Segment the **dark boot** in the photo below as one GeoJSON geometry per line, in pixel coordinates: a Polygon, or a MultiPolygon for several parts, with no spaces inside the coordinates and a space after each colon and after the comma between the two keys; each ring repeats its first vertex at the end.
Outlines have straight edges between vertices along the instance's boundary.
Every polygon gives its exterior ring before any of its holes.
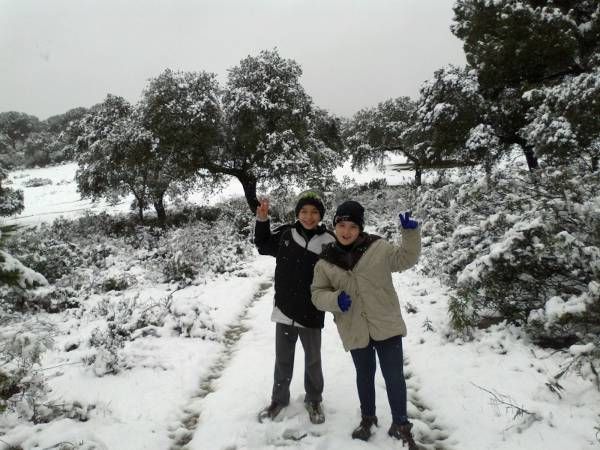
{"type": "Polygon", "coordinates": [[[316,424],[322,424],[325,420],[325,416],[320,402],[314,401],[310,402],[305,402],[305,407],[308,412],[311,423],[316,424]]]}
{"type": "Polygon", "coordinates": [[[258,417],[259,422],[263,423],[262,422],[267,419],[272,420],[277,416],[286,405],[284,405],[275,401],[272,401],[271,404],[259,412],[258,417]]]}
{"type": "Polygon", "coordinates": [[[352,435],[352,439],[359,439],[365,441],[369,439],[372,434],[371,432],[371,428],[373,425],[378,426],[377,416],[362,416],[361,421],[358,427],[353,430],[352,435]]]}
{"type": "Polygon", "coordinates": [[[417,446],[412,435],[411,430],[413,425],[409,421],[405,424],[400,425],[393,422],[388,432],[391,437],[402,440],[403,444],[408,444],[408,450],[418,450],[417,446]]]}

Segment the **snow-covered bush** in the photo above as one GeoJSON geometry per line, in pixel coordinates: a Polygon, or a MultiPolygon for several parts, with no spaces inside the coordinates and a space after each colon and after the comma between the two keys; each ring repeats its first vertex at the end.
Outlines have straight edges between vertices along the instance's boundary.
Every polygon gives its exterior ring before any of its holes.
{"type": "Polygon", "coordinates": [[[163,260],[159,262],[162,266],[162,270],[167,281],[179,281],[190,282],[197,276],[211,273],[218,274],[231,272],[240,267],[240,262],[246,258],[251,252],[252,246],[248,239],[240,235],[234,226],[220,220],[218,226],[210,225],[200,222],[192,223],[163,236],[158,245],[163,252],[163,260]]]}
{"type": "Polygon", "coordinates": [[[426,262],[423,267],[431,273],[442,271],[445,279],[455,290],[455,296],[450,305],[450,314],[455,325],[462,327],[474,326],[482,318],[495,317],[525,326],[534,340],[541,344],[561,347],[578,342],[587,342],[600,332],[600,190],[600,173],[583,174],[571,167],[541,169],[538,173],[498,171],[488,178],[468,179],[457,188],[450,186],[443,188],[440,193],[427,192],[420,198],[420,208],[427,211],[430,199],[442,199],[439,209],[434,203],[433,211],[446,208],[447,212],[429,218],[422,232],[427,235],[429,230],[434,236],[427,241],[426,262]]]}
{"type": "Polygon", "coordinates": [[[50,312],[57,312],[76,306],[78,302],[77,296],[80,289],[89,287],[89,281],[83,281],[78,275],[82,269],[93,265],[94,260],[98,258],[98,252],[88,244],[94,235],[81,236],[65,235],[63,225],[69,222],[64,220],[60,220],[51,225],[43,224],[36,228],[20,230],[8,239],[6,243],[6,249],[25,265],[29,270],[38,274],[39,279],[37,284],[42,284],[41,280],[46,279],[50,285],[46,288],[33,291],[5,287],[1,302],[7,310],[20,311],[37,311],[41,309],[50,312]]]}
{"type": "Polygon", "coordinates": [[[106,297],[97,305],[95,313],[100,317],[102,317],[107,321],[104,325],[96,327],[91,333],[89,340],[89,346],[94,349],[94,353],[85,357],[83,362],[87,365],[92,367],[94,374],[100,377],[109,374],[115,374],[121,371],[125,366],[125,361],[121,351],[125,344],[131,335],[131,330],[132,318],[136,305],[135,299],[112,302],[106,297]]]}
{"type": "Polygon", "coordinates": [[[6,185],[11,183],[8,179],[8,172],[3,167],[0,160],[0,216],[8,216],[21,213],[24,208],[24,198],[22,190],[16,190],[6,186],[6,185]]]}
{"type": "Polygon", "coordinates": [[[56,227],[43,224],[38,227],[22,231],[8,243],[7,248],[27,266],[40,273],[52,284],[75,269],[85,265],[85,255],[76,244],[55,237],[56,227]]]}
{"type": "Polygon", "coordinates": [[[217,338],[217,333],[214,324],[214,319],[210,314],[210,308],[203,304],[188,298],[182,298],[174,301],[168,305],[169,314],[165,319],[165,326],[182,336],[213,340],[217,338]]]}
{"type": "Polygon", "coordinates": [[[569,372],[575,372],[583,378],[591,381],[600,392],[600,368],[597,367],[600,360],[600,336],[594,336],[591,341],[586,344],[580,345],[576,344],[569,347],[570,358],[565,360],[559,372],[553,376],[553,381],[557,382],[569,372]]]}
{"type": "Polygon", "coordinates": [[[137,283],[136,277],[128,273],[129,268],[142,266],[151,271],[164,274],[167,281],[181,281],[188,283],[198,276],[230,272],[239,267],[240,262],[249,256],[253,247],[248,237],[253,226],[253,218],[247,211],[247,206],[241,198],[209,209],[203,208],[190,208],[172,215],[178,226],[168,222],[166,228],[144,227],[135,224],[135,220],[127,216],[90,215],[74,220],[60,219],[51,224],[42,224],[36,228],[26,229],[12,237],[6,244],[8,250],[27,266],[45,276],[51,284],[50,288],[36,298],[23,298],[23,293],[6,293],[27,310],[27,305],[35,309],[39,307],[57,313],[61,304],[66,308],[74,303],[67,297],[77,297],[77,291],[94,292],[105,292],[126,289],[137,283]]]}
{"type": "Polygon", "coordinates": [[[21,310],[31,310],[35,311],[42,310],[51,313],[57,313],[68,309],[77,308],[80,304],[79,292],[75,289],[68,286],[64,287],[56,286],[49,288],[32,291],[25,301],[25,307],[21,310]]]}
{"type": "Polygon", "coordinates": [[[223,223],[231,225],[236,232],[243,236],[249,237],[254,229],[255,218],[254,215],[249,213],[247,208],[248,208],[244,198],[239,197],[228,200],[219,205],[221,212],[219,218],[223,223]]]}
{"type": "Polygon", "coordinates": [[[165,281],[177,281],[189,285],[196,277],[232,272],[240,267],[240,263],[252,254],[253,244],[248,238],[253,225],[254,218],[248,214],[247,207],[242,199],[231,201],[215,210],[211,210],[211,221],[199,221],[192,219],[178,228],[172,229],[159,235],[155,243],[156,255],[161,257],[153,260],[156,269],[162,271],[165,277],[165,281]]]}
{"type": "Polygon", "coordinates": [[[126,274],[120,274],[113,276],[109,276],[103,280],[101,284],[102,290],[106,292],[111,291],[121,291],[125,290],[132,285],[135,284],[135,280],[130,276],[126,274]]]}
{"type": "Polygon", "coordinates": [[[98,327],[93,330],[90,337],[89,342],[90,347],[95,348],[95,353],[86,357],[83,362],[91,367],[95,375],[101,377],[108,374],[115,374],[120,372],[124,366],[124,359],[121,353],[121,349],[125,346],[125,341],[129,334],[127,330],[119,326],[119,324],[113,320],[107,320],[106,328],[102,329],[98,327]]]}
{"type": "Polygon", "coordinates": [[[117,300],[105,297],[93,308],[92,315],[104,319],[105,323],[97,327],[91,332],[88,343],[93,352],[83,358],[84,364],[91,367],[95,375],[100,377],[105,375],[118,373],[123,370],[131,368],[131,363],[127,360],[122,351],[127,342],[151,334],[156,334],[156,328],[163,326],[171,312],[169,299],[165,299],[149,305],[139,301],[139,296],[136,296],[117,300]]]}
{"type": "MultiPolygon", "coordinates": [[[[93,404],[88,404],[77,401],[61,401],[56,403],[50,403],[42,404],[37,407],[36,414],[35,423],[46,423],[63,417],[74,420],[84,422],[89,420],[90,412],[94,410],[96,406],[93,404]]],[[[70,450],[75,447],[69,444],[69,446],[64,448],[70,450]]]]}
{"type": "MultiPolygon", "coordinates": [[[[458,194],[461,184],[449,182],[436,187],[426,186],[420,186],[416,194],[417,199],[415,202],[416,214],[422,218],[422,243],[423,247],[429,248],[429,254],[440,252],[444,254],[448,245],[448,240],[454,230],[454,216],[459,212],[452,206],[458,194]]],[[[430,257],[424,266],[425,272],[433,274],[441,274],[440,269],[444,264],[440,258],[434,257],[430,257]]],[[[464,184],[468,184],[472,181],[468,177],[464,180],[464,184]]]]}
{"type": "Polygon", "coordinates": [[[17,310],[21,310],[26,301],[31,295],[30,289],[47,285],[47,280],[39,273],[25,265],[6,251],[2,250],[7,246],[7,238],[11,236],[17,228],[13,226],[7,226],[5,227],[0,227],[0,313],[5,313],[17,310]]]}
{"type": "Polygon", "coordinates": [[[0,250],[0,281],[7,284],[13,284],[23,289],[47,284],[47,280],[41,275],[34,270],[26,266],[7,252],[0,250]]]}
{"type": "Polygon", "coordinates": [[[18,327],[5,327],[0,333],[0,413],[9,410],[15,412],[29,420],[36,421],[38,416],[37,411],[47,392],[47,388],[42,375],[39,370],[40,358],[45,351],[52,346],[51,327],[40,321],[26,322],[18,327]]]}
{"type": "Polygon", "coordinates": [[[52,184],[52,180],[47,178],[34,177],[27,180],[23,183],[24,187],[39,187],[43,186],[50,185],[52,184]]]}

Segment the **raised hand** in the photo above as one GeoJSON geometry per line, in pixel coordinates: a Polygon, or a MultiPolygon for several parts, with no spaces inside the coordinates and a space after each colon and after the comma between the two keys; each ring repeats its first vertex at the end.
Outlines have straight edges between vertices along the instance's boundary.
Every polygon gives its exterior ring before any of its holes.
{"type": "Polygon", "coordinates": [[[349,295],[344,291],[342,291],[338,296],[338,305],[341,311],[344,312],[348,311],[351,305],[352,301],[349,295]]]}
{"type": "Polygon", "coordinates": [[[413,219],[410,218],[411,214],[412,214],[411,211],[407,211],[404,213],[400,213],[399,216],[401,226],[405,229],[416,229],[419,225],[417,221],[413,219]]]}
{"type": "Polygon", "coordinates": [[[268,219],[269,203],[269,202],[268,198],[264,198],[260,200],[260,203],[256,210],[256,215],[258,220],[265,221],[268,219]]]}

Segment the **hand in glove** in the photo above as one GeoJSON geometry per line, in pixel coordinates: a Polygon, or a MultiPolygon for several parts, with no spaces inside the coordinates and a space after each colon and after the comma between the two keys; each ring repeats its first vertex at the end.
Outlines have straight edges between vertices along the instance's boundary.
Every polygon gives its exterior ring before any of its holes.
{"type": "Polygon", "coordinates": [[[406,213],[400,213],[399,216],[401,226],[405,229],[416,229],[418,226],[418,222],[413,219],[410,218],[411,214],[413,214],[409,211],[404,212],[406,213]]]}
{"type": "Polygon", "coordinates": [[[339,294],[338,299],[338,305],[341,311],[344,312],[348,311],[351,305],[352,301],[349,295],[343,291],[339,294]]]}

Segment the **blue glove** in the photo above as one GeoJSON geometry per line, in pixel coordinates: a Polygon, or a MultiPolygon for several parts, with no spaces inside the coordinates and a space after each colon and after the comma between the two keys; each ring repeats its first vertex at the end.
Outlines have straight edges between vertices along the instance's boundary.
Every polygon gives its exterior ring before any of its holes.
{"type": "Polygon", "coordinates": [[[412,214],[411,211],[406,211],[404,214],[402,213],[399,214],[399,217],[402,228],[407,229],[416,229],[418,226],[418,222],[410,218],[411,214],[412,214]]]}
{"type": "Polygon", "coordinates": [[[342,312],[344,312],[348,311],[351,305],[352,301],[349,295],[343,291],[339,294],[338,299],[338,305],[342,312]]]}

